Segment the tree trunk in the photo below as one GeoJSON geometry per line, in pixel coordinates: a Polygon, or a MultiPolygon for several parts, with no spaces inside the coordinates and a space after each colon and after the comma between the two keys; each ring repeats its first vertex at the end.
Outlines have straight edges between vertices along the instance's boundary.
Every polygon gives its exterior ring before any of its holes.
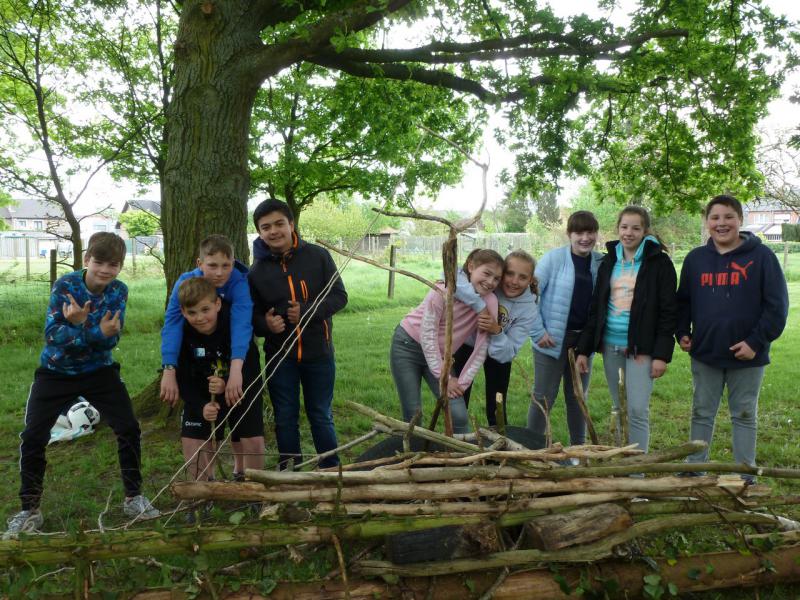
{"type": "Polygon", "coordinates": [[[599,505],[579,509],[565,513],[539,517],[528,523],[525,528],[534,548],[551,551],[575,545],[591,542],[627,528],[633,525],[633,520],[625,509],[615,504],[597,504],[599,505]]]}
{"type": "Polygon", "coordinates": [[[210,13],[206,14],[198,3],[186,3],[182,13],[175,48],[174,94],[169,109],[168,153],[165,167],[162,218],[165,248],[165,273],[169,290],[179,275],[194,266],[199,241],[213,233],[223,234],[233,242],[236,257],[246,263],[250,261],[246,235],[247,205],[250,183],[248,166],[249,128],[252,108],[257,90],[261,82],[250,75],[242,57],[261,46],[257,25],[247,22],[247,2],[210,3],[210,13]]]}

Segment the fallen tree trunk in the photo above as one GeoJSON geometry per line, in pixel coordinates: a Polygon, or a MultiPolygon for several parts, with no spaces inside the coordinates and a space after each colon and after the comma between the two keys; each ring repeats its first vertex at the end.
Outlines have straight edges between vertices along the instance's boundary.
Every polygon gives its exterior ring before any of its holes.
{"type": "MultiPolygon", "coordinates": [[[[674,560],[658,559],[656,571],[644,563],[625,561],[601,561],[588,566],[563,566],[558,573],[570,593],[566,593],[553,572],[547,569],[528,570],[510,574],[494,592],[492,600],[516,600],[529,597],[534,589],[537,600],[569,600],[579,597],[576,593],[583,584],[590,584],[593,592],[600,595],[613,585],[619,589],[618,595],[633,598],[644,595],[644,576],[660,573],[662,588],[672,583],[680,595],[702,591],[786,584],[800,581],[800,545],[777,549],[757,555],[744,556],[736,551],[704,554],[674,560]]],[[[282,582],[266,596],[259,595],[257,590],[242,588],[239,592],[220,593],[219,598],[226,600],[371,600],[377,598],[387,599],[420,600],[427,598],[458,598],[467,596],[468,591],[462,574],[432,578],[422,577],[405,578],[398,584],[381,581],[349,578],[347,587],[339,581],[282,582]]],[[[469,578],[475,595],[486,593],[496,580],[496,572],[474,573],[469,578]]],[[[132,600],[174,600],[174,589],[138,593],[132,600]]]]}
{"type": "Polygon", "coordinates": [[[548,515],[536,518],[524,525],[525,532],[533,547],[540,550],[553,551],[572,546],[589,543],[606,537],[611,534],[627,529],[633,525],[633,520],[626,510],[617,504],[605,503],[560,514],[548,515]]]}

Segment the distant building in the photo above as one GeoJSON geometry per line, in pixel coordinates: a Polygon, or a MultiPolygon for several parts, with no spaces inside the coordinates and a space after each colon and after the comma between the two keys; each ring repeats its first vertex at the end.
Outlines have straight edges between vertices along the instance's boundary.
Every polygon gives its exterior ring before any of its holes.
{"type": "Polygon", "coordinates": [[[756,200],[743,206],[744,218],[744,229],[758,235],[762,235],[766,240],[780,242],[782,238],[781,225],[785,223],[797,224],[800,220],[800,213],[774,200],[765,198],[756,200]]]}
{"type": "Polygon", "coordinates": [[[44,232],[69,233],[69,228],[59,206],[34,199],[23,199],[19,200],[12,200],[12,204],[0,207],[0,215],[9,230],[20,232],[44,232]]]}
{"type": "MultiPolygon", "coordinates": [[[[154,251],[163,252],[163,234],[159,229],[154,236],[137,237],[135,243],[126,230],[122,222],[118,220],[115,225],[116,232],[125,240],[129,252],[137,254],[145,254],[154,251]]],[[[147,212],[159,218],[161,217],[161,207],[158,201],[137,199],[126,201],[119,214],[124,214],[128,212],[139,211],[147,212]]]]}

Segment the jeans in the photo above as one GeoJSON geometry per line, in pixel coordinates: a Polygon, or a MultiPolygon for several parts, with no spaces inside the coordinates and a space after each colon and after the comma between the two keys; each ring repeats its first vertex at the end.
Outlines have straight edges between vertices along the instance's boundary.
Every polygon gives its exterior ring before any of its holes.
{"type": "Polygon", "coordinates": [[[626,348],[606,345],[603,350],[604,368],[608,385],[614,408],[619,410],[619,370],[623,369],[625,376],[625,383],[627,406],[628,428],[628,443],[637,444],[639,449],[647,453],[649,441],[649,400],[653,386],[653,380],[650,375],[651,371],[652,356],[640,355],[636,357],[626,356],[626,348]]]}
{"type": "Polygon", "coordinates": [[[733,369],[714,368],[692,358],[691,365],[694,387],[691,426],[691,440],[705,440],[709,447],[688,457],[687,462],[703,462],[707,461],[714,430],[714,425],[723,392],[726,385],[728,389],[728,403],[732,426],[732,434],[733,456],[736,463],[755,466],[758,399],[765,368],[761,366],[733,369]]]}
{"type": "MultiPolygon", "coordinates": [[[[580,332],[567,331],[562,346],[562,351],[557,359],[549,356],[534,349],[534,378],[533,401],[529,406],[527,421],[527,428],[540,435],[545,435],[546,419],[542,408],[546,406],[548,417],[556,399],[562,380],[567,420],[571,445],[581,445],[585,443],[586,431],[585,419],[576,399],[568,357],[568,352],[577,342],[580,332]]],[[[588,392],[593,356],[589,356],[589,373],[580,375],[585,400],[588,392]]]]}
{"type": "MultiPolygon", "coordinates": [[[[274,412],[276,440],[280,456],[280,466],[285,467],[291,458],[297,463],[302,457],[299,428],[299,404],[300,388],[302,384],[304,404],[315,448],[318,454],[334,449],[338,446],[333,419],[332,406],[335,376],[335,362],[332,356],[313,361],[300,363],[288,357],[281,362],[267,384],[274,412]]],[[[318,465],[322,468],[339,465],[339,459],[336,454],[320,461],[318,465]]]]}
{"type": "MultiPolygon", "coordinates": [[[[421,380],[425,380],[435,398],[439,398],[439,381],[429,369],[420,344],[409,335],[402,327],[398,326],[395,330],[390,348],[390,367],[399,397],[404,421],[410,422],[422,408],[421,393],[421,380]]],[[[450,410],[454,433],[465,433],[469,431],[467,411],[463,396],[449,400],[450,410]]]]}

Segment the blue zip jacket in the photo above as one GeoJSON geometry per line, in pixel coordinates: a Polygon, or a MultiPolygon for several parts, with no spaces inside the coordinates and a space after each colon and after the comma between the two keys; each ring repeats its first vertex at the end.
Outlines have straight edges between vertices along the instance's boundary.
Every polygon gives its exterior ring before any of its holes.
{"type": "MultiPolygon", "coordinates": [[[[534,329],[531,336],[535,351],[557,359],[561,353],[571,306],[575,275],[570,244],[547,252],[538,262],[535,272],[539,287],[539,310],[541,317],[542,329],[534,329]],[[552,348],[543,348],[536,345],[537,341],[547,332],[557,344],[552,348]]],[[[593,284],[596,284],[598,269],[603,257],[600,252],[593,251],[590,266],[593,284]]]]}
{"type": "MultiPolygon", "coordinates": [[[[247,278],[248,268],[242,263],[235,259],[234,267],[228,280],[223,286],[217,288],[218,296],[231,304],[231,359],[245,359],[253,333],[252,321],[253,307],[247,278]]],[[[173,287],[165,315],[165,321],[161,331],[161,352],[163,364],[177,364],[182,340],[184,319],[181,313],[178,298],[178,290],[182,282],[190,278],[203,276],[202,270],[197,268],[181,275],[173,287]]]]}
{"type": "Polygon", "coordinates": [[[691,336],[691,356],[703,363],[716,368],[743,368],[768,365],[770,343],[780,336],[786,324],[789,302],[786,282],[777,257],[758,237],[749,232],[740,232],[743,241],[736,249],[720,255],[711,239],[706,245],[694,249],[686,257],[683,264],[678,291],[678,323],[675,334],[678,340],[685,335],[691,336]],[[757,353],[750,361],[736,359],[729,347],[743,340],[757,353]]]}
{"type": "Polygon", "coordinates": [[[120,323],[123,327],[128,293],[127,285],[116,279],[108,284],[101,294],[92,294],[85,285],[84,278],[85,269],[65,275],[57,280],[52,289],[45,322],[45,346],[40,357],[40,367],[66,375],[76,375],[88,373],[113,364],[112,350],[119,340],[119,335],[105,337],[99,325],[104,314],[108,311],[113,315],[116,311],[120,311],[120,323]],[[67,294],[71,295],[79,305],[83,306],[88,301],[92,302],[90,311],[85,322],[80,325],[74,325],[65,318],[62,311],[64,303],[70,303],[67,294]]]}

